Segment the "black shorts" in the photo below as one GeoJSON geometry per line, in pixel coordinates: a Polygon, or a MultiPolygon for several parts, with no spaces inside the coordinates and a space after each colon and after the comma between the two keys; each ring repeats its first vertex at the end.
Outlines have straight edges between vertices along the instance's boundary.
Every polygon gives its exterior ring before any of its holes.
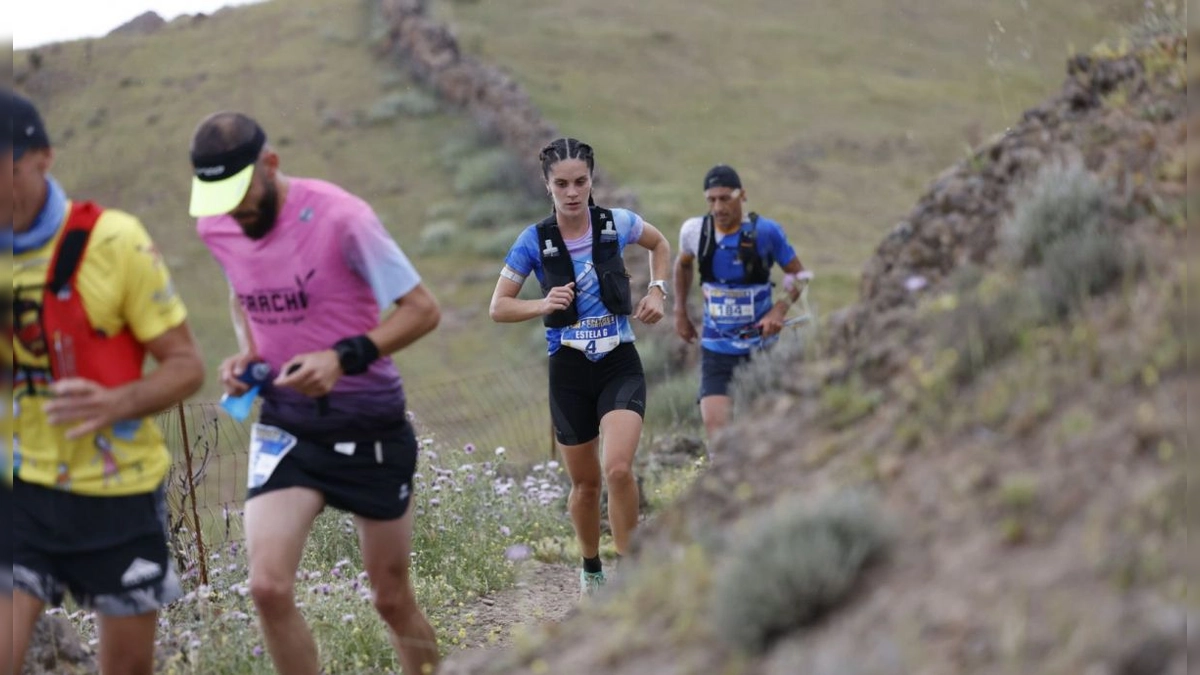
{"type": "Polygon", "coordinates": [[[729,396],[730,385],[736,369],[751,360],[751,355],[733,355],[720,353],[704,349],[702,353],[701,368],[701,380],[699,396],[702,399],[709,396],[729,396]]]}
{"type": "Polygon", "coordinates": [[[61,605],[67,590],[81,606],[111,617],[135,616],[158,610],[182,596],[182,588],[168,551],[165,492],[162,487],[151,493],[112,497],[85,496],[15,480],[13,488],[14,588],[53,606],[61,605]]]}
{"type": "Polygon", "coordinates": [[[14,558],[13,529],[13,500],[11,487],[5,481],[0,481],[0,595],[11,596],[13,588],[12,573],[14,558]]]}
{"type": "Polygon", "coordinates": [[[630,410],[644,417],[646,396],[646,382],[641,362],[633,343],[623,343],[597,362],[590,361],[583,352],[564,346],[550,357],[549,374],[549,395],[551,416],[558,441],[564,445],[577,445],[589,442],[599,435],[600,421],[607,413],[616,410],[630,410]]]}
{"type": "Polygon", "coordinates": [[[406,422],[397,432],[389,431],[385,440],[349,442],[336,442],[329,439],[298,438],[295,446],[283,457],[262,486],[248,489],[248,499],[267,492],[292,487],[310,488],[322,494],[328,506],[371,520],[393,520],[404,516],[411,499],[418,446],[412,426],[406,422]]]}

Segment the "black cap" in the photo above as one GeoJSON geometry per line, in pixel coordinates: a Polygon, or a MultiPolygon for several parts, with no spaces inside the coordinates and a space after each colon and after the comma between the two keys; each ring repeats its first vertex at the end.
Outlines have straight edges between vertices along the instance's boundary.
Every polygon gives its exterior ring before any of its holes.
{"type": "Polygon", "coordinates": [[[19,159],[24,152],[31,149],[49,148],[51,144],[42,119],[35,106],[27,99],[15,93],[6,92],[2,95],[3,101],[2,106],[9,109],[4,111],[11,121],[11,131],[9,140],[14,153],[14,159],[19,159]]]}
{"type": "Polygon", "coordinates": [[[728,165],[723,164],[719,164],[710,169],[706,175],[704,181],[704,190],[716,187],[725,187],[735,189],[742,188],[740,178],[735,170],[728,165]]]}

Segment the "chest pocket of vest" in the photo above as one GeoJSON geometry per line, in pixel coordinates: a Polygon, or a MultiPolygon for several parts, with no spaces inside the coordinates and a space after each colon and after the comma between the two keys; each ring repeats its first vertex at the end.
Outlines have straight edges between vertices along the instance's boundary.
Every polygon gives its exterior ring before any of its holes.
{"type": "MultiPolygon", "coordinates": [[[[593,234],[592,251],[593,264],[600,288],[600,299],[608,311],[615,315],[628,315],[632,313],[632,297],[630,277],[625,268],[618,239],[606,233],[614,232],[615,226],[611,210],[592,206],[591,217],[593,234]]],[[[537,228],[539,241],[545,247],[541,252],[544,275],[542,290],[544,296],[552,288],[576,281],[574,265],[553,215],[538,224],[537,228]]],[[[579,321],[577,306],[573,303],[571,307],[551,313],[542,320],[545,326],[552,328],[565,328],[579,321]]]]}
{"type": "Polygon", "coordinates": [[[632,298],[630,276],[625,268],[623,260],[619,253],[608,260],[595,262],[595,270],[599,280],[602,302],[609,311],[616,315],[628,315],[632,313],[632,298]]]}

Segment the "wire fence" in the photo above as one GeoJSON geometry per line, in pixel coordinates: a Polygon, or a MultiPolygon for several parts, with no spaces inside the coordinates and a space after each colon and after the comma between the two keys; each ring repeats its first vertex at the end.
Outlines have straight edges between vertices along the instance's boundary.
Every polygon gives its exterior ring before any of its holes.
{"type": "MultiPolygon", "coordinates": [[[[236,422],[215,402],[183,403],[159,415],[157,420],[173,457],[166,490],[169,509],[169,528],[177,564],[204,584],[208,584],[208,552],[242,540],[241,511],[246,491],[249,440],[253,415],[244,422],[236,422]]],[[[531,459],[552,455],[555,451],[548,405],[548,382],[545,362],[533,366],[476,372],[442,380],[405,383],[409,414],[420,438],[432,438],[444,446],[475,446],[482,449],[505,447],[508,457],[531,459]]]]}

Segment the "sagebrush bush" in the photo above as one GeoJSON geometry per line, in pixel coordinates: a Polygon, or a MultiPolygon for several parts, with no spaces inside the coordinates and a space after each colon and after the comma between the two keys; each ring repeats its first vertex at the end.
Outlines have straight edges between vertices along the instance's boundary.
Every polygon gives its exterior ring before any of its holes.
{"type": "Polygon", "coordinates": [[[1098,225],[1088,231],[1072,234],[1050,245],[1045,252],[1043,266],[1037,276],[1037,288],[1041,306],[1048,316],[1061,319],[1089,297],[1100,295],[1117,286],[1140,266],[1140,256],[1136,249],[1127,246],[1109,227],[1098,225]]]}
{"type": "Polygon", "coordinates": [[[1077,159],[1049,163],[1041,169],[1018,197],[1012,214],[1002,225],[1001,236],[1010,256],[1018,263],[1025,266],[1041,265],[1047,251],[1054,243],[1074,234],[1089,232],[1103,222],[1105,211],[1104,197],[1105,186],[1077,159]]]}
{"type": "Polygon", "coordinates": [[[970,294],[944,317],[941,328],[946,345],[956,351],[958,357],[951,371],[957,382],[964,384],[985,368],[1002,360],[1019,346],[1022,334],[1043,319],[1038,297],[1027,288],[1020,286],[1005,286],[989,297],[981,293],[970,294]]]}
{"type": "Polygon", "coordinates": [[[461,208],[459,203],[455,201],[440,201],[432,204],[427,207],[425,211],[425,216],[427,221],[458,219],[461,214],[461,208]]]}
{"type": "Polygon", "coordinates": [[[798,498],[788,499],[754,520],[747,531],[737,536],[728,550],[731,558],[718,569],[713,592],[713,615],[718,633],[746,652],[761,653],[776,639],[817,619],[846,599],[866,566],[884,555],[891,536],[874,502],[860,493],[842,493],[828,500],[815,509],[810,509],[798,498]]]}
{"type": "Polygon", "coordinates": [[[645,416],[647,428],[660,431],[685,428],[699,428],[702,423],[698,401],[699,389],[699,377],[693,372],[688,372],[650,385],[648,389],[645,416]]]}
{"type": "Polygon", "coordinates": [[[675,363],[672,346],[675,341],[675,336],[663,337],[651,335],[638,339],[636,344],[638,353],[647,381],[652,384],[668,379],[679,371],[675,363]]]}
{"type": "Polygon", "coordinates": [[[458,224],[451,220],[437,220],[426,225],[422,230],[419,242],[419,249],[424,254],[435,254],[448,252],[452,249],[459,232],[458,224]]]}
{"type": "Polygon", "coordinates": [[[766,394],[776,392],[796,377],[790,366],[803,359],[808,342],[807,334],[794,329],[786,328],[777,343],[767,349],[756,351],[749,362],[744,364],[735,370],[731,385],[731,393],[735,407],[735,413],[746,410],[756,400],[766,394]]]}
{"type": "Polygon", "coordinates": [[[521,168],[513,155],[505,149],[494,148],[464,157],[457,162],[454,183],[454,191],[461,195],[472,195],[488,191],[514,189],[519,188],[521,168]]]}
{"type": "MultiPolygon", "coordinates": [[[[470,250],[477,255],[486,257],[495,258],[499,261],[505,257],[517,238],[526,226],[516,225],[489,232],[478,232],[470,233],[470,250]]],[[[537,279],[531,274],[524,287],[538,288],[537,279]]]]}
{"type": "Polygon", "coordinates": [[[1182,36],[1186,35],[1186,17],[1182,6],[1176,2],[1157,0],[1149,0],[1145,3],[1143,15],[1127,29],[1132,39],[1136,42],[1141,42],[1162,37],[1182,36]]]}
{"type": "Polygon", "coordinates": [[[438,101],[431,95],[419,89],[412,88],[405,91],[392,93],[384,97],[371,106],[366,115],[367,121],[374,124],[387,122],[395,119],[400,116],[417,117],[423,117],[436,114],[440,109],[438,101]]]}
{"type": "Polygon", "coordinates": [[[1108,188],[1077,159],[1049,163],[1036,176],[1017,201],[1012,215],[1004,224],[1001,233],[1011,259],[1023,266],[1034,268],[1032,284],[1037,290],[1039,309],[1047,318],[1062,318],[1088,298],[1106,292],[1138,268],[1140,257],[1120,236],[1106,207],[1104,195],[1108,188]]]}
{"type": "Polygon", "coordinates": [[[473,199],[465,219],[466,226],[471,229],[490,229],[521,224],[529,225],[521,221],[533,210],[522,192],[508,192],[490,192],[473,199]]]}
{"type": "Polygon", "coordinates": [[[882,399],[882,394],[877,390],[867,388],[859,377],[855,377],[845,382],[825,385],[820,394],[820,402],[823,413],[822,420],[835,430],[846,428],[873,412],[882,399]]]}
{"type": "Polygon", "coordinates": [[[484,148],[479,144],[477,137],[468,131],[454,134],[443,144],[439,152],[439,158],[444,168],[451,171],[455,169],[461,161],[484,148]]]}

